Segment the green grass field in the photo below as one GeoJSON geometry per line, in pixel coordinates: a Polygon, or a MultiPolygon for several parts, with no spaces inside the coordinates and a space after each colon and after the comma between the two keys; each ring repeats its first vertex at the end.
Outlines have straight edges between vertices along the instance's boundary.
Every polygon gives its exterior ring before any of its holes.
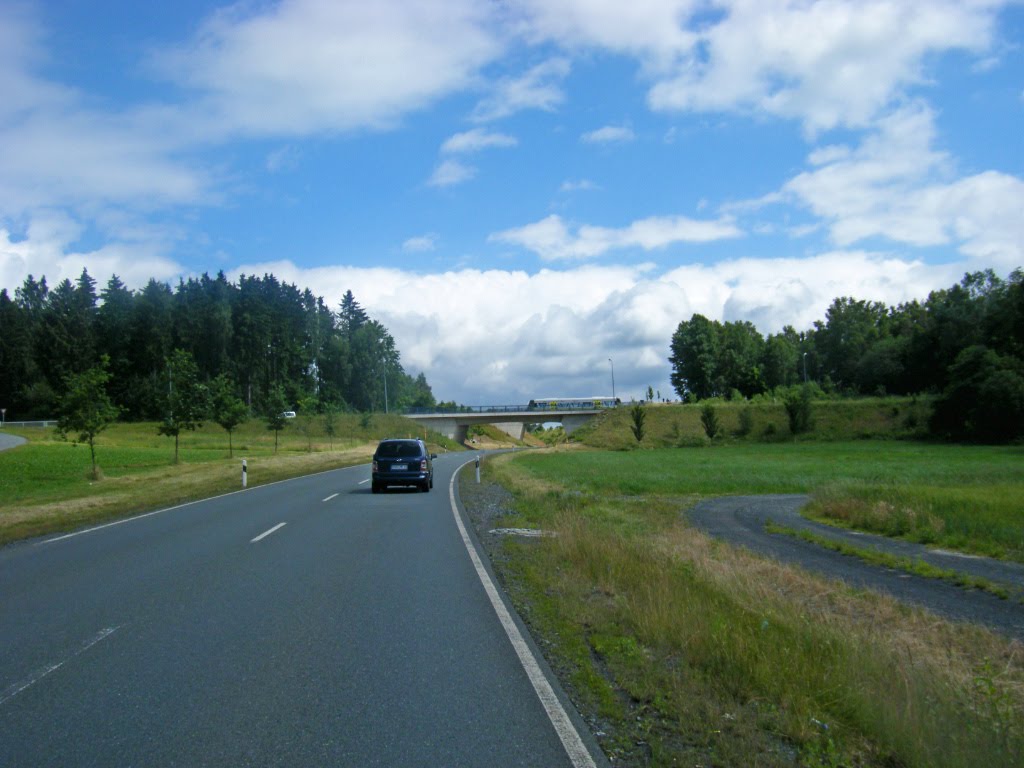
{"type": "Polygon", "coordinates": [[[424,433],[419,425],[402,417],[375,414],[367,421],[362,415],[339,414],[334,437],[325,435],[322,419],[294,419],[278,435],[278,449],[274,450],[274,434],[258,419],[240,426],[233,435],[233,457],[229,457],[228,434],[214,423],[180,435],[179,463],[174,463],[174,439],[157,435],[155,423],[116,424],[99,436],[95,446],[102,479],[93,482],[88,446],[62,441],[52,429],[11,429],[6,431],[28,438],[29,444],[0,453],[0,542],[58,531],[159,507],[214,495],[240,487],[242,457],[247,459],[249,486],[369,461],[375,442],[385,436],[424,436],[436,450],[458,450],[462,447],[435,433],[424,433]]]}
{"type": "MultiPolygon", "coordinates": [[[[987,507],[988,518],[1006,523],[1010,543],[1019,539],[1023,525],[1012,499],[1023,497],[1024,481],[1020,449],[937,446],[893,441],[861,441],[842,443],[735,443],[706,448],[525,453],[489,462],[485,473],[515,491],[516,512],[501,525],[544,529],[557,535],[539,540],[502,542],[498,562],[516,602],[587,711],[601,723],[606,751],[623,765],[934,766],[1019,765],[1024,753],[1024,667],[1019,644],[967,625],[954,625],[881,596],[854,590],[714,542],[688,526],[681,512],[699,496],[729,493],[800,492],[914,488],[939,488],[987,507]],[[1005,489],[991,496],[990,485],[1005,489]]],[[[991,526],[976,526],[977,535],[999,538],[991,526]]]]}

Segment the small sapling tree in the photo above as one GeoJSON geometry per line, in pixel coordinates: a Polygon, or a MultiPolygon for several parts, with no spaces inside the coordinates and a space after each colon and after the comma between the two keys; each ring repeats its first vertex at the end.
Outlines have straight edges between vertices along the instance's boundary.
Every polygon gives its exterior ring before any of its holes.
{"type": "Polygon", "coordinates": [[[106,384],[111,379],[107,369],[109,357],[103,354],[100,364],[81,373],[72,375],[66,378],[66,392],[59,402],[60,414],[57,427],[58,434],[66,441],[68,433],[76,433],[75,442],[85,443],[89,446],[91,461],[91,475],[94,481],[99,479],[96,460],[95,445],[95,438],[117,419],[119,408],[111,402],[106,390],[106,384]]]}
{"type": "Polygon", "coordinates": [[[209,389],[199,381],[198,369],[191,354],[177,348],[166,361],[168,380],[168,392],[165,400],[164,417],[158,427],[158,434],[173,437],[175,442],[174,464],[179,462],[179,440],[181,431],[192,431],[201,426],[209,409],[209,389]]]}
{"type": "Polygon", "coordinates": [[[288,408],[283,388],[279,385],[270,390],[267,400],[265,410],[265,418],[267,422],[267,429],[273,431],[275,440],[274,447],[275,455],[278,449],[279,432],[287,425],[287,419],[284,415],[284,411],[288,408]]]}
{"type": "Polygon", "coordinates": [[[227,432],[229,439],[229,457],[233,457],[232,433],[235,428],[246,421],[248,417],[248,409],[245,403],[235,395],[234,384],[226,374],[220,374],[212,383],[211,390],[212,412],[213,420],[227,432]]]}
{"type": "Polygon", "coordinates": [[[641,443],[645,435],[645,425],[646,413],[642,403],[635,403],[632,407],[630,413],[632,422],[631,431],[638,443],[641,443]]]}
{"type": "Polygon", "coordinates": [[[298,404],[299,412],[297,422],[297,426],[300,432],[306,437],[307,441],[308,451],[311,453],[313,449],[312,440],[315,414],[318,404],[317,398],[313,396],[308,396],[301,399],[298,404]]]}
{"type": "Polygon", "coordinates": [[[720,431],[720,424],[717,412],[714,406],[711,402],[706,402],[703,406],[701,412],[701,422],[706,435],[710,440],[714,440],[720,431]]]}
{"type": "Polygon", "coordinates": [[[323,416],[323,426],[325,434],[328,436],[329,440],[330,449],[333,450],[333,439],[337,431],[337,417],[338,413],[337,406],[332,403],[326,403],[324,407],[323,416]]]}

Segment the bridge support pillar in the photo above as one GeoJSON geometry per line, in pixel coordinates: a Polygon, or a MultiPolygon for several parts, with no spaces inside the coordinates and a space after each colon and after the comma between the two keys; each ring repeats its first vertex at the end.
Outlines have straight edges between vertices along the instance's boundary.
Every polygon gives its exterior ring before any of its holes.
{"type": "Polygon", "coordinates": [[[436,420],[432,422],[432,428],[436,431],[453,440],[459,443],[465,443],[468,433],[468,425],[464,424],[459,424],[455,418],[451,419],[436,420]]]}
{"type": "Polygon", "coordinates": [[[514,439],[518,440],[522,440],[525,430],[525,424],[522,422],[494,422],[492,425],[514,439]]]}
{"type": "Polygon", "coordinates": [[[571,435],[574,431],[588,422],[593,418],[593,415],[564,415],[561,420],[566,435],[571,435]]]}

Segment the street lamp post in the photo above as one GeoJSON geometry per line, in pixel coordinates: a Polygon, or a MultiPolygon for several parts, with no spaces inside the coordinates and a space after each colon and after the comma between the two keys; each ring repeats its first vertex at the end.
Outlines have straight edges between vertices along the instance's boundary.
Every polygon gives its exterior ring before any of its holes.
{"type": "Polygon", "coordinates": [[[387,388],[386,365],[386,361],[384,362],[383,377],[384,389],[385,409],[385,413],[388,414],[388,393],[387,388]]]}
{"type": "Polygon", "coordinates": [[[614,369],[614,365],[612,359],[608,357],[608,361],[611,366],[611,375],[612,391],[613,401],[615,398],[615,388],[614,369]]]}
{"type": "Polygon", "coordinates": [[[807,372],[806,360],[808,352],[804,352],[802,356],[803,358],[804,379],[805,385],[808,381],[807,372]]]}

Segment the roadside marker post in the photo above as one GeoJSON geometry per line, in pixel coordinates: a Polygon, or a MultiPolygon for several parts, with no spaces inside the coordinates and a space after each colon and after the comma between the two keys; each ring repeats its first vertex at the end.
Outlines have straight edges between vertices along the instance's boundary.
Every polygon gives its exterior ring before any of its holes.
{"type": "Polygon", "coordinates": [[[247,486],[247,463],[246,459],[242,459],[242,470],[241,481],[242,489],[245,489],[247,486]]]}
{"type": "Polygon", "coordinates": [[[475,464],[476,484],[480,484],[481,480],[480,477],[480,458],[479,454],[476,458],[475,464]]]}

